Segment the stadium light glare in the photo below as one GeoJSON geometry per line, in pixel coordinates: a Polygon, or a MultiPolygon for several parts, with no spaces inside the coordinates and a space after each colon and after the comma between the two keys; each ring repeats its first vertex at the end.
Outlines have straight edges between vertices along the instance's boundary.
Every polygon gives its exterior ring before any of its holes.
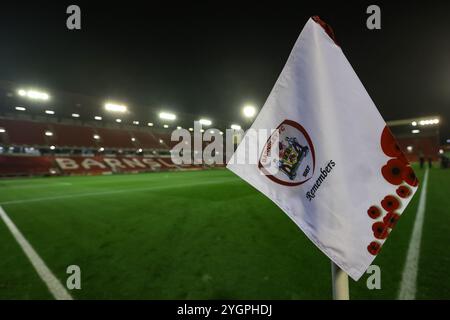
{"type": "Polygon", "coordinates": [[[113,103],[105,103],[105,110],[112,112],[116,112],[123,113],[127,112],[127,106],[113,103]]]}
{"type": "Polygon", "coordinates": [[[115,121],[118,123],[121,123],[123,121],[119,118],[118,117],[115,121]]]}
{"type": "Polygon", "coordinates": [[[181,126],[177,126],[178,131],[179,130],[183,128],[181,126]]]}
{"type": "Polygon", "coordinates": [[[414,121],[410,124],[413,126],[417,126],[417,122],[415,121],[414,121]]]}
{"type": "Polygon", "coordinates": [[[448,139],[447,138],[446,143],[449,143],[450,145],[450,139],[448,139]]]}
{"type": "Polygon", "coordinates": [[[230,127],[231,129],[236,130],[241,130],[241,126],[236,124],[232,124],[230,127]]]}
{"type": "Polygon", "coordinates": [[[221,131],[218,133],[221,135],[223,135],[223,132],[221,131]]]}
{"type": "Polygon", "coordinates": [[[203,129],[200,130],[202,134],[203,133],[206,131],[203,129]]]}
{"type": "Polygon", "coordinates": [[[413,146],[407,146],[407,150],[408,152],[412,152],[413,150],[413,146]]]}
{"type": "Polygon", "coordinates": [[[161,139],[159,139],[160,144],[163,144],[165,142],[161,139]]]}
{"type": "Polygon", "coordinates": [[[99,140],[100,138],[101,137],[97,134],[94,134],[93,137],[95,140],[99,140]]]}
{"type": "Polygon", "coordinates": [[[159,114],[159,118],[164,120],[168,120],[172,121],[176,119],[176,115],[172,113],[166,112],[160,112],[159,114]]]}
{"type": "Polygon", "coordinates": [[[45,113],[50,115],[54,115],[56,113],[52,110],[45,110],[45,113]]]}
{"type": "Polygon", "coordinates": [[[170,127],[166,124],[162,126],[165,128],[169,128],[170,127]]]}
{"type": "Polygon", "coordinates": [[[45,134],[45,136],[53,136],[53,132],[49,131],[46,131],[45,134]]]}
{"type": "Polygon", "coordinates": [[[143,149],[141,148],[140,147],[137,151],[139,152],[137,153],[142,153],[143,149]]]}
{"type": "Polygon", "coordinates": [[[18,95],[20,96],[29,98],[35,100],[41,100],[46,101],[49,99],[49,95],[47,93],[35,90],[29,90],[19,89],[18,91],[18,95]]]}
{"type": "Polygon", "coordinates": [[[51,145],[50,148],[51,150],[55,150],[56,147],[53,145],[51,145]]]}
{"type": "Polygon", "coordinates": [[[98,121],[101,121],[102,119],[102,117],[100,116],[95,116],[94,119],[98,121]]]}
{"type": "Polygon", "coordinates": [[[212,121],[208,119],[201,119],[200,118],[199,123],[203,125],[208,126],[212,125],[212,121]]]}
{"type": "Polygon", "coordinates": [[[415,134],[421,133],[420,132],[420,130],[416,129],[412,130],[412,133],[415,134]]]}
{"type": "Polygon", "coordinates": [[[137,141],[136,140],[136,138],[132,137],[131,140],[133,142],[137,141]]]}
{"type": "Polygon", "coordinates": [[[80,116],[80,115],[76,113],[72,113],[72,117],[77,118],[81,117],[80,116]]]}
{"type": "Polygon", "coordinates": [[[139,121],[133,121],[134,126],[135,125],[139,125],[139,121]]]}
{"type": "Polygon", "coordinates": [[[6,131],[4,128],[0,128],[0,133],[5,133],[6,131]]]}
{"type": "Polygon", "coordinates": [[[152,127],[154,124],[150,122],[146,124],[149,126],[152,127]]]}
{"type": "Polygon", "coordinates": [[[253,118],[256,114],[256,108],[254,106],[250,105],[247,105],[243,107],[242,111],[244,115],[244,117],[249,118],[253,118]]]}
{"type": "Polygon", "coordinates": [[[26,108],[24,107],[15,107],[15,110],[20,111],[26,111],[26,108]]]}
{"type": "Polygon", "coordinates": [[[443,149],[439,149],[439,154],[444,154],[444,150],[443,149]]]}
{"type": "Polygon", "coordinates": [[[104,150],[103,146],[102,148],[101,146],[98,151],[101,152],[105,151],[104,150]]]}
{"type": "Polygon", "coordinates": [[[187,129],[192,132],[194,129],[192,128],[187,129]]]}
{"type": "Polygon", "coordinates": [[[424,126],[430,125],[434,125],[439,124],[440,120],[438,118],[435,118],[431,119],[427,119],[419,121],[419,125],[424,126]]]}

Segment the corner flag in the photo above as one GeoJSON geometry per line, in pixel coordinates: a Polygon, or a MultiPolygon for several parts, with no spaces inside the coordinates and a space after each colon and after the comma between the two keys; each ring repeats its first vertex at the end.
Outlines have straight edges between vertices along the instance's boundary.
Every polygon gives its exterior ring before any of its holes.
{"type": "Polygon", "coordinates": [[[265,104],[228,163],[227,168],[242,178],[273,201],[292,219],[311,241],[354,280],[359,279],[377,255],[417,189],[418,182],[412,169],[365,89],[334,39],[331,29],[316,16],[307,22],[265,104]],[[252,139],[260,129],[271,132],[254,152],[246,147],[255,145],[252,139]],[[251,157],[251,152],[258,160],[254,163],[239,160],[251,157]]]}

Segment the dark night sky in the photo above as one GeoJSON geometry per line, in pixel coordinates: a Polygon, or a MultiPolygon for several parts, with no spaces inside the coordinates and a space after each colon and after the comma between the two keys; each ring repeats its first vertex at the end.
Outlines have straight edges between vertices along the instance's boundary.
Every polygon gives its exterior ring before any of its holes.
{"type": "Polygon", "coordinates": [[[61,90],[90,95],[101,98],[113,98],[128,103],[131,109],[143,113],[164,107],[174,111],[200,115],[231,122],[240,121],[240,109],[246,101],[262,106],[282,68],[297,37],[309,16],[317,14],[332,26],[344,52],[386,120],[436,114],[443,115],[443,140],[450,138],[449,126],[450,116],[450,3],[425,1],[413,3],[405,1],[378,2],[322,1],[318,4],[307,1],[286,2],[280,1],[250,3],[222,1],[181,3],[173,2],[94,2],[71,2],[57,1],[4,6],[0,12],[0,80],[42,87],[51,92],[61,90]],[[67,4],[79,4],[82,11],[82,31],[68,31],[65,26],[67,4]],[[380,5],[382,13],[382,30],[370,31],[365,26],[367,5],[373,3],[380,5]]]}

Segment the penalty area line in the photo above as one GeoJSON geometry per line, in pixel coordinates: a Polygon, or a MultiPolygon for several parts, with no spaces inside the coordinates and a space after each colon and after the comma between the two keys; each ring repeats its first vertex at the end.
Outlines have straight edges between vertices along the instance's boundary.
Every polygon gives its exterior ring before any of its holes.
{"type": "Polygon", "coordinates": [[[42,280],[44,282],[55,299],[60,300],[73,300],[72,296],[66,290],[61,283],[55,276],[42,259],[23,235],[1,206],[0,207],[0,216],[19,245],[27,257],[42,280]]]}
{"type": "Polygon", "coordinates": [[[413,300],[416,298],[417,284],[417,279],[419,264],[419,259],[420,249],[426,204],[427,185],[429,169],[426,168],[419,200],[419,202],[410,242],[408,248],[406,260],[402,276],[398,298],[400,300],[413,300]]]}

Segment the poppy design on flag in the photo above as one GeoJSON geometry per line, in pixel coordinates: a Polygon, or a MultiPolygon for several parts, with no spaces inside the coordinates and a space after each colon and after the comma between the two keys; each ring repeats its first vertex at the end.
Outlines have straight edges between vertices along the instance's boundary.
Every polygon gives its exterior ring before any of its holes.
{"type": "Polygon", "coordinates": [[[405,166],[403,162],[397,159],[390,159],[386,164],[386,165],[382,167],[382,174],[385,179],[390,183],[394,185],[400,185],[403,181],[406,170],[405,166]]]}
{"type": "Polygon", "coordinates": [[[406,182],[407,183],[411,186],[415,187],[418,186],[418,180],[412,168],[410,167],[406,167],[406,169],[404,173],[403,172],[403,177],[406,182]]]}
{"type": "Polygon", "coordinates": [[[381,244],[377,241],[372,241],[367,248],[370,254],[375,255],[377,255],[379,252],[381,248],[381,244]]]}
{"type": "Polygon", "coordinates": [[[386,126],[383,131],[381,137],[381,146],[383,151],[387,156],[392,157],[400,157],[402,154],[402,152],[388,127],[386,126]]]}
{"type": "Polygon", "coordinates": [[[315,154],[313,145],[311,139],[305,129],[297,122],[290,120],[284,120],[277,128],[268,139],[263,149],[258,165],[259,169],[272,181],[285,186],[297,186],[302,184],[309,180],[313,174],[315,169],[315,154]]]}
{"type": "Polygon", "coordinates": [[[383,222],[377,222],[372,225],[372,229],[374,234],[374,237],[378,239],[386,239],[389,233],[388,228],[388,226],[383,222]]]}
{"type": "Polygon", "coordinates": [[[400,207],[400,203],[398,199],[395,196],[391,195],[387,195],[381,202],[381,204],[384,209],[389,212],[391,212],[399,208],[400,207]]]}
{"type": "Polygon", "coordinates": [[[392,212],[390,212],[386,214],[386,215],[383,219],[384,224],[388,227],[392,229],[393,228],[394,228],[400,217],[400,215],[396,213],[392,212]]]}
{"type": "Polygon", "coordinates": [[[402,198],[408,198],[411,194],[412,193],[411,188],[407,187],[409,186],[401,185],[403,186],[398,187],[396,191],[397,195],[401,197],[402,198]]]}
{"type": "Polygon", "coordinates": [[[375,206],[371,206],[368,210],[367,212],[368,212],[369,217],[373,219],[377,219],[379,216],[380,218],[381,212],[379,208],[375,206]]]}

